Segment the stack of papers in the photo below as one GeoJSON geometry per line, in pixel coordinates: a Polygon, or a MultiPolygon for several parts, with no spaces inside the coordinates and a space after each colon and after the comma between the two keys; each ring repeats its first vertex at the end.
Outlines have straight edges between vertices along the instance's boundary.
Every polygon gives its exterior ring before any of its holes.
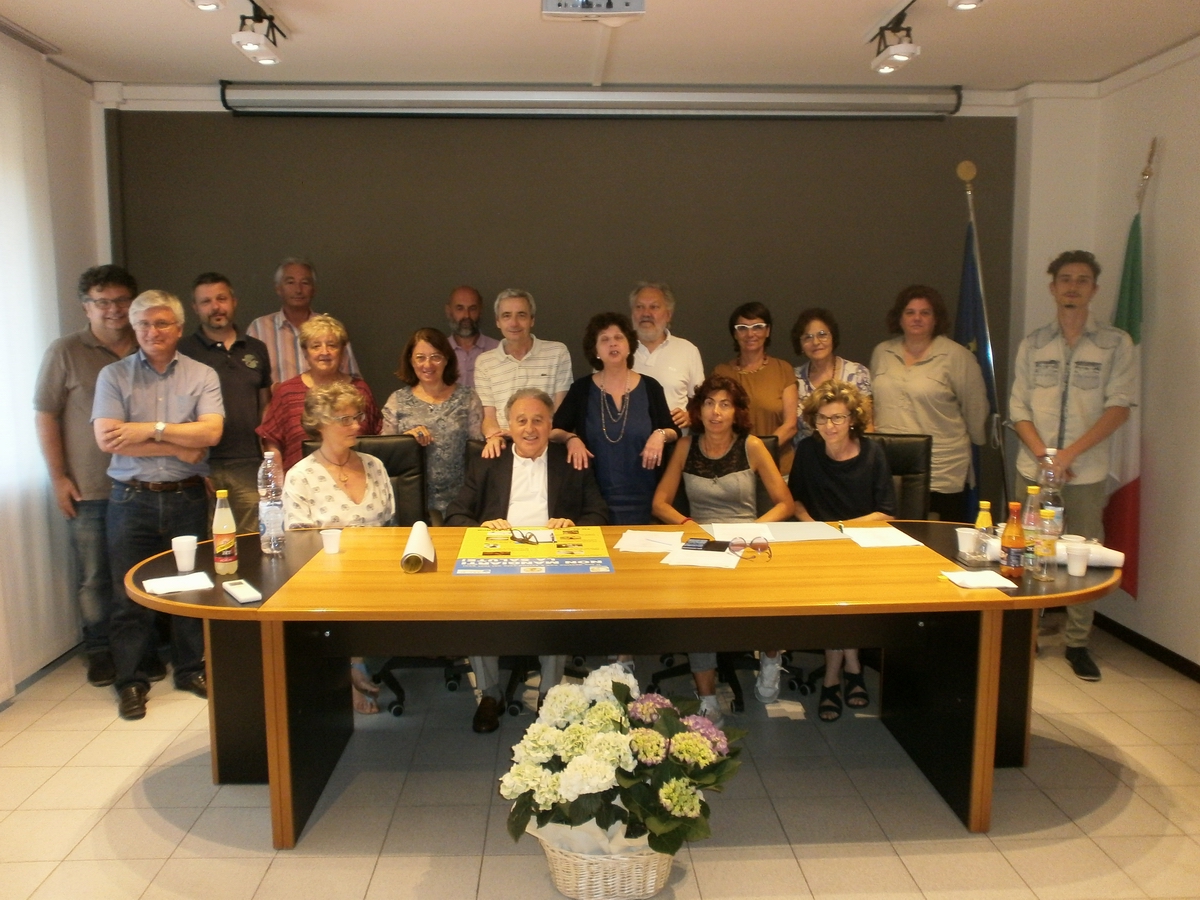
{"type": "Polygon", "coordinates": [[[143,587],[148,593],[160,595],[185,591],[205,590],[213,588],[213,583],[208,574],[202,571],[198,571],[189,574],[148,579],[143,582],[143,587]]]}
{"type": "Polygon", "coordinates": [[[725,551],[689,550],[678,549],[667,554],[660,562],[674,566],[689,566],[728,569],[736,568],[740,557],[725,551]]]}
{"type": "Polygon", "coordinates": [[[994,570],[966,570],[944,571],[940,573],[957,586],[963,588],[972,589],[985,588],[1014,589],[1018,586],[994,570]]]}
{"type": "Polygon", "coordinates": [[[684,532],[642,531],[627,530],[614,545],[616,549],[628,552],[649,552],[666,553],[679,550],[682,544],[684,532]]]}
{"type": "Polygon", "coordinates": [[[821,522],[785,522],[765,523],[754,522],[750,523],[717,523],[700,526],[717,540],[731,540],[735,538],[742,538],[749,541],[757,537],[763,537],[772,543],[841,539],[845,537],[837,528],[821,522]]]}
{"type": "Polygon", "coordinates": [[[918,546],[922,546],[921,542],[899,530],[890,526],[884,527],[847,527],[844,531],[844,536],[852,540],[861,547],[868,548],[918,546]]]}

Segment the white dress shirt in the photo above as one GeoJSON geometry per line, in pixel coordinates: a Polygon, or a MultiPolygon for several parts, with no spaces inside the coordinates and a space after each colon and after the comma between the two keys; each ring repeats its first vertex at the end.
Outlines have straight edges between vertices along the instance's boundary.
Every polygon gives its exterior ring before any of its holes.
{"type": "Polygon", "coordinates": [[[548,499],[548,471],[547,462],[548,454],[544,451],[539,457],[532,459],[523,457],[510,450],[513,454],[513,466],[509,505],[506,517],[510,524],[517,527],[544,527],[549,520],[548,499]]]}

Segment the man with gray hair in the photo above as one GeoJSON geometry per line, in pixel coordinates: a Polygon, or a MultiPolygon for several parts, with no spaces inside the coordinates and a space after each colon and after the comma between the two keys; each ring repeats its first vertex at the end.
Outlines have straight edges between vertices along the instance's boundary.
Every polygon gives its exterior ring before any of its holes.
{"type": "MultiPolygon", "coordinates": [[[[152,290],[138,295],[128,312],[140,351],[105,367],[98,376],[91,420],[99,450],[113,455],[107,471],[112,483],[105,522],[113,583],[113,608],[110,638],[120,716],[125,719],[143,719],[150,679],[144,664],[156,639],[155,612],[132,601],[124,590],[124,574],[143,558],[171,549],[172,537],[207,534],[207,501],[204,477],[208,475],[207,449],[217,444],[222,436],[224,411],[218,374],[211,368],[177,352],[185,316],[179,300],[168,292],[152,290]]],[[[197,618],[171,617],[172,663],[176,688],[207,697],[202,622],[197,618]]]]}
{"type": "MultiPolygon", "coordinates": [[[[565,445],[549,442],[555,403],[547,393],[533,387],[515,391],[507,400],[505,412],[512,438],[511,451],[500,451],[495,458],[474,457],[458,495],[446,509],[445,526],[508,529],[515,527],[557,528],[608,524],[608,509],[596,483],[592,466],[578,471],[568,462],[565,445]]],[[[481,698],[473,720],[473,730],[480,734],[497,730],[502,697],[498,657],[472,656],[471,661],[481,698]]],[[[566,657],[542,655],[539,694],[543,695],[562,678],[566,657]]]]}
{"type": "Polygon", "coordinates": [[[555,410],[562,401],[574,380],[569,350],[563,343],[537,339],[532,333],[536,312],[536,304],[530,292],[510,288],[500,292],[494,304],[497,327],[503,336],[500,346],[479,356],[475,370],[475,388],[484,409],[483,434],[487,442],[483,455],[491,457],[498,456],[504,447],[508,429],[508,420],[504,405],[514,392],[523,388],[538,388],[552,397],[555,410]]]}
{"type": "Polygon", "coordinates": [[[642,281],[636,285],[630,295],[631,318],[638,334],[638,346],[635,352],[634,371],[654,378],[662,385],[674,424],[685,430],[690,424],[686,406],[705,376],[700,352],[694,344],[671,333],[668,328],[675,308],[675,297],[667,283],[642,281]]]}
{"type": "MultiPolygon", "coordinates": [[[[267,347],[271,363],[272,383],[278,384],[300,374],[308,369],[307,357],[301,345],[299,333],[301,327],[313,314],[313,302],[316,291],[316,274],[314,266],[308,260],[298,257],[288,257],[277,267],[274,278],[276,292],[282,303],[281,311],[256,318],[248,327],[245,334],[263,342],[267,347]]],[[[359,375],[359,368],[348,342],[343,349],[340,370],[345,374],[359,375]]]]}

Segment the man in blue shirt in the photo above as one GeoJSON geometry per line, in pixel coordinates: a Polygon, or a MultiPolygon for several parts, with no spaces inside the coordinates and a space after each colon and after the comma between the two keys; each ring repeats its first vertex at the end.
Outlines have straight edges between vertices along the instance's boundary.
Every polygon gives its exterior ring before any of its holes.
{"type": "MultiPolygon", "coordinates": [[[[156,633],[154,612],[130,600],[124,588],[124,575],[134,564],[151,555],[170,549],[173,536],[207,534],[207,502],[204,479],[208,474],[207,449],[217,444],[222,436],[224,412],[218,376],[211,368],[176,352],[185,319],[182,305],[171,293],[151,290],[138,295],[128,311],[140,351],[102,369],[97,380],[92,421],[99,449],[112,455],[107,472],[113,483],[105,520],[114,587],[110,642],[115,667],[119,714],[126,719],[144,718],[149,681],[143,661],[152,649],[156,633]]],[[[172,662],[176,687],[206,697],[202,622],[197,618],[171,617],[172,662]]]]}

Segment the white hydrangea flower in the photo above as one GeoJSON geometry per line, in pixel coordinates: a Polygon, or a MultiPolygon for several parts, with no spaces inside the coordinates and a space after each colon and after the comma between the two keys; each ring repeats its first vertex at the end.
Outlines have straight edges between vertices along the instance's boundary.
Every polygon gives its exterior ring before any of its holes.
{"type": "Polygon", "coordinates": [[[572,801],[585,794],[598,793],[613,787],[616,783],[615,767],[609,763],[585,755],[574,758],[559,775],[558,791],[564,800],[572,801]]]}
{"type": "Polygon", "coordinates": [[[624,707],[614,699],[597,701],[587,712],[582,723],[596,731],[617,731],[626,729],[629,723],[624,707]]]}
{"type": "Polygon", "coordinates": [[[635,676],[626,671],[620,664],[614,663],[597,668],[588,674],[584,682],[583,688],[591,700],[605,700],[612,699],[612,682],[620,682],[629,687],[632,699],[640,696],[640,690],[635,676]]]}
{"type": "Polygon", "coordinates": [[[500,780],[500,794],[507,799],[513,800],[530,790],[534,790],[539,786],[546,771],[540,765],[530,762],[521,762],[514,765],[500,780]]]}
{"type": "Polygon", "coordinates": [[[559,732],[559,736],[557,748],[559,756],[564,763],[568,763],[575,758],[585,753],[596,730],[582,723],[576,723],[559,732]]]}
{"type": "Polygon", "coordinates": [[[543,769],[540,781],[534,788],[534,801],[536,806],[541,809],[548,809],[555,804],[563,801],[564,799],[560,792],[560,773],[552,773],[543,769]]]}
{"type": "Polygon", "coordinates": [[[589,708],[591,700],[580,685],[569,683],[563,683],[553,687],[548,691],[538,718],[539,723],[561,728],[582,720],[589,708]]]}
{"type": "Polygon", "coordinates": [[[555,727],[535,721],[528,729],[522,741],[513,748],[513,760],[517,763],[527,762],[536,763],[545,763],[558,753],[562,733],[555,727]]]}
{"type": "Polygon", "coordinates": [[[636,765],[636,760],[632,751],[629,736],[623,733],[609,731],[598,733],[593,735],[587,747],[586,755],[597,759],[628,772],[633,771],[636,765]]]}

